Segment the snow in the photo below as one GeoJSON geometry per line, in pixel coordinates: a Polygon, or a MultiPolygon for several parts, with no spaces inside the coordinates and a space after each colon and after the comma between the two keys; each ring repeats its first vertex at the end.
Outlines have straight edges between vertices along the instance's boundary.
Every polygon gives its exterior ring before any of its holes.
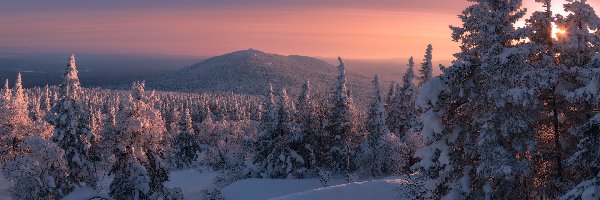
{"type": "Polygon", "coordinates": [[[425,142],[426,141],[430,141],[434,139],[434,135],[436,134],[440,134],[444,130],[444,126],[442,122],[442,120],[439,114],[430,110],[429,112],[423,113],[421,117],[421,121],[423,122],[422,136],[425,142]]]}
{"type": "Polygon", "coordinates": [[[448,90],[447,86],[441,78],[437,77],[432,77],[428,82],[424,84],[419,92],[415,103],[419,107],[424,110],[426,110],[432,106],[438,105],[437,104],[441,92],[448,90]]]}
{"type": "MultiPolygon", "coordinates": [[[[319,179],[243,179],[221,189],[226,200],[249,200],[268,199],[285,195],[317,189],[323,187],[319,179]]],[[[340,178],[338,179],[333,179],[329,181],[330,185],[337,185],[346,183],[344,178],[340,178]]]]}
{"type": "Polygon", "coordinates": [[[208,186],[212,185],[213,180],[217,175],[217,173],[212,171],[206,170],[199,171],[198,169],[188,169],[184,170],[174,171],[170,173],[170,181],[166,183],[167,187],[171,188],[178,187],[182,189],[185,199],[195,199],[199,198],[202,190],[208,186]]]}
{"type": "Polygon", "coordinates": [[[74,200],[91,199],[95,197],[99,197],[103,199],[110,200],[114,199],[112,198],[106,194],[99,194],[95,191],[92,189],[88,187],[78,187],[76,188],[75,188],[73,192],[72,192],[68,195],[62,198],[64,199],[61,200],[74,200]]]}
{"type": "Polygon", "coordinates": [[[595,200],[600,198],[600,192],[597,185],[598,181],[597,176],[592,179],[583,181],[569,191],[563,196],[559,198],[561,200],[576,199],[579,197],[583,200],[595,200]]]}
{"type": "MultiPolygon", "coordinates": [[[[188,169],[184,170],[174,171],[170,173],[170,181],[166,183],[169,188],[179,187],[183,190],[184,198],[187,199],[196,199],[200,197],[201,191],[211,184],[212,186],[213,179],[216,177],[217,173],[212,171],[204,170],[202,172],[196,169],[188,169]]],[[[81,187],[75,189],[72,193],[65,197],[64,200],[72,200],[89,199],[89,197],[99,196],[108,199],[113,199],[105,194],[99,194],[91,189],[85,187],[81,187]]],[[[11,200],[10,194],[8,190],[8,181],[2,176],[0,176],[0,200],[11,200]]]]}
{"type": "Polygon", "coordinates": [[[10,194],[8,190],[9,190],[9,183],[7,179],[4,176],[0,175],[0,200],[10,200],[10,194]]]}
{"type": "Polygon", "coordinates": [[[584,200],[595,200],[599,198],[597,190],[597,188],[593,187],[588,187],[582,194],[581,199],[584,200]]]}
{"type": "Polygon", "coordinates": [[[599,92],[600,90],[600,78],[595,78],[585,87],[588,93],[595,94],[599,92]]]}
{"type": "Polygon", "coordinates": [[[321,188],[274,198],[271,199],[276,200],[300,200],[304,199],[319,200],[324,200],[345,199],[343,200],[364,199],[393,200],[401,199],[400,194],[397,190],[400,187],[408,185],[410,182],[404,178],[398,177],[391,177],[385,179],[351,183],[328,187],[326,188],[321,188]]]}

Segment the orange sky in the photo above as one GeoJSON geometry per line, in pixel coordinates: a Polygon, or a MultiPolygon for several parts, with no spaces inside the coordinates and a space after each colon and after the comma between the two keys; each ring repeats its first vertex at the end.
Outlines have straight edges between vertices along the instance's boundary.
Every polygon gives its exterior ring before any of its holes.
{"type": "MultiPolygon", "coordinates": [[[[0,47],[14,47],[36,51],[79,51],[95,53],[143,53],[206,56],[216,55],[242,49],[253,48],[268,52],[326,57],[342,56],[354,59],[385,59],[414,56],[421,57],[427,44],[434,44],[434,60],[451,60],[454,52],[458,51],[458,44],[451,41],[448,25],[461,23],[456,16],[469,3],[464,0],[432,1],[442,4],[453,4],[448,9],[420,10],[412,9],[360,8],[360,6],[335,8],[330,6],[324,7],[281,6],[277,7],[187,7],[155,7],[145,8],[82,10],[19,12],[0,14],[0,47]]],[[[524,5],[531,6],[534,0],[526,0],[524,5]]]]}

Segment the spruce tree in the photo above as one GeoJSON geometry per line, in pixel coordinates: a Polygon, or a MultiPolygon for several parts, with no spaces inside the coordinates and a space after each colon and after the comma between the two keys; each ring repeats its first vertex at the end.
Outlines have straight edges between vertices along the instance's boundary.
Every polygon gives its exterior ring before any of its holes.
{"type": "Polygon", "coordinates": [[[564,10],[569,13],[567,16],[557,15],[555,23],[567,33],[565,34],[557,34],[558,39],[557,43],[559,55],[559,59],[561,63],[568,67],[578,66],[582,67],[589,63],[599,50],[600,39],[598,37],[598,33],[589,30],[596,30],[600,28],[600,19],[595,12],[592,6],[588,4],[586,0],[575,0],[564,5],[564,10]]]}
{"type": "Polygon", "coordinates": [[[11,98],[12,94],[11,96],[11,90],[10,88],[8,79],[5,80],[4,91],[3,89],[4,93],[2,96],[3,98],[3,103],[5,103],[5,104],[9,102],[11,98]]]}
{"type": "Polygon", "coordinates": [[[379,151],[381,146],[380,139],[390,133],[385,123],[386,116],[387,114],[384,108],[384,103],[381,95],[379,77],[375,76],[372,82],[373,86],[373,97],[368,112],[368,118],[367,116],[366,126],[368,133],[367,139],[363,145],[361,151],[362,158],[360,163],[368,166],[367,168],[372,176],[379,176],[386,172],[382,162],[384,158],[380,157],[381,155],[379,151]]]}
{"type": "Polygon", "coordinates": [[[164,149],[161,144],[165,131],[165,125],[159,112],[153,106],[149,100],[153,97],[149,97],[145,94],[144,83],[135,82],[132,86],[132,90],[131,94],[117,115],[117,124],[116,131],[119,139],[115,145],[114,153],[118,156],[116,163],[111,169],[111,173],[116,176],[110,186],[111,190],[110,194],[115,198],[120,199],[128,199],[133,197],[141,199],[182,199],[180,188],[170,189],[165,186],[165,182],[168,181],[169,176],[166,163],[164,161],[164,149]],[[126,184],[129,187],[121,187],[126,184]]]}
{"type": "Polygon", "coordinates": [[[535,88],[522,84],[522,80],[530,69],[527,67],[525,57],[527,50],[518,42],[526,36],[522,28],[515,28],[515,23],[525,15],[525,10],[521,9],[522,2],[518,0],[501,1],[491,0],[475,0],[474,4],[465,9],[459,17],[463,23],[461,27],[451,27],[453,40],[461,43],[461,52],[455,54],[457,61],[453,66],[446,68],[441,77],[434,77],[420,89],[416,103],[423,112],[421,119],[423,124],[422,135],[425,146],[416,152],[422,160],[415,166],[430,178],[426,186],[426,198],[447,198],[452,199],[475,198],[525,198],[523,190],[530,170],[530,161],[523,156],[533,150],[535,126],[533,122],[539,111],[540,105],[535,88]]]}
{"type": "Polygon", "coordinates": [[[293,119],[294,113],[291,112],[291,105],[285,89],[283,89],[280,96],[275,119],[271,126],[266,129],[261,135],[259,139],[258,159],[257,161],[262,169],[261,176],[273,178],[302,178],[306,169],[304,166],[307,159],[302,157],[298,154],[298,150],[303,139],[298,132],[296,125],[293,119]]]}
{"type": "Polygon", "coordinates": [[[13,93],[11,101],[11,109],[9,117],[9,123],[13,125],[13,128],[23,127],[31,125],[31,120],[29,117],[29,112],[28,108],[29,100],[24,91],[22,84],[22,80],[21,73],[18,73],[17,79],[15,85],[13,89],[13,93]]]}
{"type": "Polygon", "coordinates": [[[559,27],[566,29],[566,34],[559,35],[556,46],[560,53],[559,63],[569,68],[562,73],[561,83],[557,93],[562,94],[565,101],[559,105],[567,118],[563,125],[572,125],[567,129],[571,135],[563,135],[562,139],[573,135],[578,141],[575,151],[565,163],[582,173],[583,179],[574,179],[581,182],[565,194],[561,199],[595,199],[600,197],[600,169],[599,160],[597,155],[600,127],[600,92],[600,71],[598,67],[600,63],[598,55],[598,31],[600,20],[594,10],[585,0],[573,1],[564,5],[565,10],[570,13],[566,16],[557,16],[556,22],[559,27]],[[563,87],[568,84],[575,87],[563,87]],[[588,30],[597,30],[592,33],[588,30]]]}
{"type": "Polygon", "coordinates": [[[118,146],[115,150],[116,161],[110,172],[115,177],[113,181],[110,185],[110,195],[117,199],[150,199],[148,198],[150,191],[150,180],[148,172],[144,166],[140,163],[138,158],[136,157],[135,148],[131,147],[118,146]]]}
{"type": "Polygon", "coordinates": [[[299,127],[298,128],[302,138],[303,138],[299,151],[300,156],[306,159],[305,166],[308,169],[314,169],[319,166],[323,166],[323,157],[324,153],[323,148],[326,144],[322,139],[321,123],[317,108],[313,98],[309,80],[306,80],[302,87],[302,89],[298,101],[298,110],[296,119],[299,127]]]}
{"type": "Polygon", "coordinates": [[[192,126],[192,120],[189,108],[186,108],[180,118],[179,123],[179,130],[177,134],[173,140],[174,155],[174,160],[176,167],[180,168],[184,168],[189,167],[193,164],[197,157],[199,152],[199,148],[198,139],[196,134],[192,126]]]}
{"type": "Polygon", "coordinates": [[[50,94],[48,85],[47,84],[44,88],[44,95],[43,97],[44,101],[42,103],[41,107],[46,114],[49,113],[52,106],[51,103],[50,94]]]}
{"type": "Polygon", "coordinates": [[[416,88],[414,84],[414,62],[412,56],[408,61],[407,70],[404,75],[402,85],[398,87],[396,94],[392,100],[386,120],[386,124],[391,132],[395,133],[399,138],[401,138],[416,125],[417,121],[416,112],[414,104],[415,97],[415,93],[416,88]]]}
{"type": "Polygon", "coordinates": [[[91,164],[89,160],[89,151],[91,147],[91,142],[95,140],[94,135],[91,130],[89,122],[89,115],[85,106],[81,104],[80,97],[82,90],[78,76],[78,72],[76,66],[76,62],[74,54],[70,55],[63,77],[64,81],[60,86],[60,99],[55,104],[47,117],[48,123],[55,127],[54,133],[52,139],[57,145],[65,151],[64,155],[69,169],[68,179],[69,185],[65,190],[68,191],[73,187],[81,185],[88,180],[94,180],[95,173],[91,173],[91,164]]]}
{"type": "Polygon", "coordinates": [[[394,99],[397,92],[397,88],[394,86],[398,85],[396,83],[392,81],[389,86],[388,88],[388,92],[386,96],[385,104],[385,108],[388,112],[389,111],[394,99]]]}
{"type": "Polygon", "coordinates": [[[264,121],[268,123],[269,122],[271,122],[275,120],[275,118],[277,107],[276,99],[273,91],[273,87],[271,83],[269,83],[268,95],[267,100],[265,103],[265,106],[266,110],[264,116],[264,121]]]}
{"type": "Polygon", "coordinates": [[[348,176],[356,169],[354,157],[355,151],[360,145],[360,141],[353,140],[357,137],[357,115],[353,104],[352,99],[349,95],[350,92],[347,87],[347,84],[344,64],[341,58],[338,58],[340,64],[338,65],[339,74],[337,78],[337,82],[333,90],[329,100],[328,116],[326,118],[324,124],[324,128],[327,133],[327,137],[326,141],[330,141],[330,145],[327,150],[326,156],[328,161],[328,165],[334,172],[348,176]]]}
{"type": "MultiPolygon", "coordinates": [[[[5,86],[3,90],[2,98],[0,100],[0,134],[0,154],[5,155],[7,154],[8,146],[9,148],[7,137],[8,139],[8,134],[9,128],[7,119],[8,119],[10,108],[11,91],[9,85],[8,80],[5,81],[5,86]]],[[[0,162],[5,160],[8,158],[5,156],[1,156],[0,158],[0,162]]]]}
{"type": "Polygon", "coordinates": [[[432,57],[432,51],[433,49],[431,44],[430,43],[427,47],[423,61],[421,64],[421,68],[419,70],[419,75],[417,80],[417,84],[418,88],[420,88],[433,76],[432,72],[433,68],[432,57]]]}
{"type": "Polygon", "coordinates": [[[15,199],[60,199],[70,192],[64,188],[69,188],[67,179],[68,173],[68,166],[64,159],[64,151],[55,144],[47,139],[37,136],[33,136],[27,138],[23,144],[19,147],[23,152],[27,152],[5,163],[4,174],[9,181],[11,197],[15,199]]]}
{"type": "Polygon", "coordinates": [[[532,160],[536,174],[532,179],[539,180],[540,184],[536,184],[532,191],[554,198],[557,194],[562,193],[563,187],[554,183],[564,180],[564,175],[563,158],[568,154],[564,149],[563,145],[570,146],[575,146],[570,142],[560,142],[563,141],[570,141],[565,133],[566,128],[569,123],[561,122],[560,116],[569,116],[567,107],[576,106],[572,105],[565,101],[564,96],[560,94],[565,83],[570,82],[569,78],[565,72],[565,67],[560,62],[557,40],[553,38],[553,23],[556,23],[557,18],[552,15],[552,5],[550,0],[539,0],[545,10],[543,11],[534,12],[530,18],[526,20],[527,27],[530,31],[527,37],[530,41],[528,45],[528,63],[531,68],[528,80],[523,82],[523,84],[540,91],[537,98],[542,102],[541,114],[535,120],[539,130],[537,136],[538,147],[535,152],[532,160]],[[552,139],[545,139],[544,135],[548,135],[548,131],[552,133],[552,139]]]}
{"type": "Polygon", "coordinates": [[[4,160],[8,160],[13,159],[21,155],[23,152],[20,147],[27,137],[33,134],[32,122],[29,116],[28,99],[24,92],[22,85],[21,73],[19,73],[11,95],[5,95],[5,98],[10,96],[10,98],[4,107],[3,119],[4,121],[0,128],[4,130],[0,135],[0,149],[3,153],[4,160]]]}

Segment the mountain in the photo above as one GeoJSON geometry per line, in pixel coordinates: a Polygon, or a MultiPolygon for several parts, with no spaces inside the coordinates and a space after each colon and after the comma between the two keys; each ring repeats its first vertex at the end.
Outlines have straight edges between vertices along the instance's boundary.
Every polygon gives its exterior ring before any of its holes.
{"type": "MultiPolygon", "coordinates": [[[[151,88],[163,90],[232,92],[250,95],[264,95],[268,93],[268,83],[272,83],[276,93],[284,87],[293,95],[297,95],[301,86],[306,79],[310,80],[313,91],[318,96],[330,92],[335,83],[338,72],[336,66],[315,58],[305,56],[291,55],[287,56],[267,53],[252,49],[248,49],[214,57],[180,70],[148,81],[147,86],[151,88]]],[[[355,73],[347,71],[348,86],[352,90],[355,101],[365,106],[368,101],[371,93],[371,81],[373,74],[355,73]]],[[[402,80],[399,75],[396,80],[402,80]]]]}

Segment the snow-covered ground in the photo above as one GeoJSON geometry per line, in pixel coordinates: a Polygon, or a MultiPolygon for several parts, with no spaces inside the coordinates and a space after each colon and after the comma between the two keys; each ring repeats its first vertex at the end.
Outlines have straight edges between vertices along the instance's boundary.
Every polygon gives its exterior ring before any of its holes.
{"type": "MultiPolygon", "coordinates": [[[[323,187],[319,179],[245,179],[233,183],[222,190],[225,199],[230,200],[250,200],[267,199],[281,196],[315,189],[323,187]]],[[[346,183],[344,179],[335,179],[330,181],[330,185],[338,185],[346,183]]]]}
{"type": "Polygon", "coordinates": [[[0,200],[10,200],[10,192],[9,194],[8,189],[9,185],[7,180],[1,175],[0,176],[0,200]]]}
{"type": "Polygon", "coordinates": [[[236,182],[222,189],[225,199],[232,200],[257,200],[262,199],[285,200],[301,200],[305,199],[318,200],[334,200],[338,199],[351,200],[375,199],[382,200],[395,200],[414,199],[410,186],[412,182],[410,177],[390,177],[382,179],[350,183],[346,183],[344,179],[338,179],[332,180],[329,187],[323,187],[318,179],[247,179],[236,182]]]}
{"type": "Polygon", "coordinates": [[[301,200],[305,199],[318,200],[336,200],[334,199],[352,200],[373,199],[384,200],[413,199],[404,194],[404,197],[398,190],[400,187],[404,187],[411,183],[407,179],[400,177],[391,177],[385,179],[351,183],[333,186],[324,188],[320,188],[274,198],[272,200],[301,200]]]}
{"type": "MultiPolygon", "coordinates": [[[[345,199],[349,200],[356,199],[378,199],[382,200],[393,199],[403,199],[397,189],[411,183],[406,178],[400,177],[390,177],[384,179],[351,183],[347,183],[342,178],[330,180],[329,187],[323,187],[319,179],[246,179],[238,181],[222,189],[223,197],[228,200],[251,200],[274,199],[280,200],[321,199],[345,199]]],[[[185,199],[199,199],[201,196],[201,191],[211,186],[214,179],[218,173],[205,170],[201,172],[195,169],[175,171],[171,173],[171,180],[166,184],[170,187],[180,187],[183,191],[185,199]]],[[[8,182],[2,177],[0,177],[0,200],[11,200],[10,195],[8,192],[8,182]]],[[[92,192],[85,189],[80,189],[71,197],[82,197],[92,195],[92,192]]]]}
{"type": "MultiPolygon", "coordinates": [[[[212,184],[213,178],[218,174],[211,171],[205,170],[201,172],[196,169],[188,169],[186,170],[181,170],[172,172],[170,176],[170,181],[166,184],[170,187],[180,187],[183,191],[185,199],[198,199],[201,190],[207,186],[212,184]]],[[[81,199],[86,197],[95,196],[105,196],[103,195],[94,194],[94,192],[86,188],[79,188],[71,194],[65,199],[81,199]]],[[[10,195],[8,191],[8,181],[2,176],[0,176],[0,200],[11,200],[10,195]]],[[[108,186],[108,184],[103,184],[103,188],[108,186]]],[[[106,193],[108,192],[108,188],[103,191],[106,193]]]]}
{"type": "Polygon", "coordinates": [[[189,169],[185,170],[176,171],[172,172],[170,176],[170,180],[166,185],[171,188],[178,187],[182,189],[185,199],[197,199],[201,196],[201,191],[208,186],[212,185],[213,180],[216,176],[218,174],[212,171],[204,170],[201,172],[196,169],[189,169]]]}

